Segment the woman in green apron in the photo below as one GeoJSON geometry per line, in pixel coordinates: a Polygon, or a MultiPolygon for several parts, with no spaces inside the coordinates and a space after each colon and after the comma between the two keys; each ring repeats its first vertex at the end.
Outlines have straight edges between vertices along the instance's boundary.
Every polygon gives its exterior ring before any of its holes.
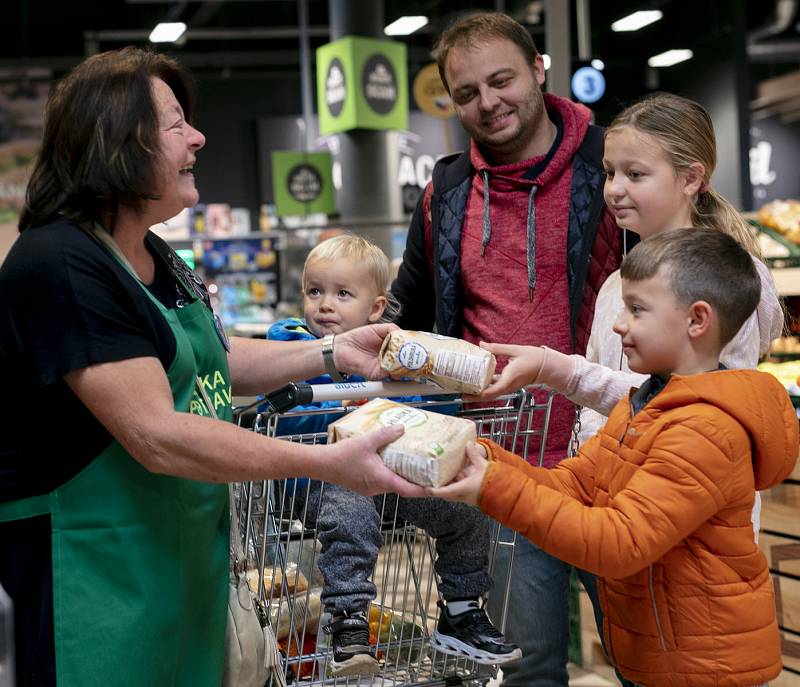
{"type": "Polygon", "coordinates": [[[18,686],[219,687],[222,673],[228,574],[227,482],[303,475],[337,482],[366,494],[394,491],[410,496],[423,493],[384,468],[375,450],[399,434],[395,427],[340,444],[312,447],[271,440],[220,421],[230,419],[232,394],[256,394],[290,381],[317,376],[330,365],[374,379],[381,376],[376,353],[389,326],[362,328],[337,337],[334,351],[323,359],[321,345],[227,339],[201,282],[149,228],[198,202],[192,169],[205,137],[189,124],[191,112],[187,77],[175,61],[160,55],[128,48],[88,58],[60,83],[49,100],[43,145],[30,182],[18,239],[0,269],[0,371],[4,384],[0,409],[5,420],[0,439],[0,582],[14,602],[18,686]],[[220,420],[210,418],[207,396],[220,420]]]}

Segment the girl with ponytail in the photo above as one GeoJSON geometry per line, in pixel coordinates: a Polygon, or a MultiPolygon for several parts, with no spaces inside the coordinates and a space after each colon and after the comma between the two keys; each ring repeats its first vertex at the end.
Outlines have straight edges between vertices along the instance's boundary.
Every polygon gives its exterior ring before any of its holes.
{"type": "MultiPolygon", "coordinates": [[[[640,100],[620,113],[606,130],[604,157],[605,178],[604,197],[620,228],[635,232],[644,240],[656,234],[683,227],[708,227],[733,236],[751,253],[761,281],[761,297],[757,308],[721,353],[721,361],[727,368],[753,368],[783,328],[784,316],[773,280],[761,257],[759,246],[753,231],[729,201],[711,188],[711,178],[717,162],[715,134],[710,116],[698,103],[672,94],[658,93],[640,100]]],[[[616,403],[647,377],[629,371],[619,336],[611,329],[623,306],[619,271],[610,275],[599,291],[586,356],[568,355],[540,346],[481,344],[495,354],[510,358],[499,379],[483,393],[483,397],[492,397],[529,384],[543,384],[568,397],[580,408],[575,435],[581,442],[596,433],[616,403]]],[[[757,493],[752,522],[757,537],[759,527],[760,500],[757,493]]]]}

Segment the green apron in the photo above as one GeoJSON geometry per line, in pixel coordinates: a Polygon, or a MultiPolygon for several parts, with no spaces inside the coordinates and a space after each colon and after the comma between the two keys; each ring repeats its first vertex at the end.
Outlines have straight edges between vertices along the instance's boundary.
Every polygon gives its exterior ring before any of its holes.
{"type": "MultiPolygon", "coordinates": [[[[229,526],[227,486],[149,473],[115,441],[72,480],[49,494],[0,505],[0,522],[50,513],[52,533],[52,581],[57,682],[59,687],[219,687],[222,680],[228,587],[229,526]]],[[[167,373],[177,411],[209,415],[194,386],[199,375],[220,419],[231,419],[231,389],[226,352],[216,332],[212,311],[198,298],[179,309],[167,309],[141,285],[167,321],[176,339],[176,355],[167,373]]],[[[131,272],[129,264],[111,248],[112,255],[131,272]]],[[[138,381],[132,378],[128,393],[135,395],[138,381]]]]}

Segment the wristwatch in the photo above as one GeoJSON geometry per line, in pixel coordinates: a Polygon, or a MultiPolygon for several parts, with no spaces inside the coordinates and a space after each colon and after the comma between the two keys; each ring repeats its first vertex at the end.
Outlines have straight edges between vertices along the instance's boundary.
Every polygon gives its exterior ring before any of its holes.
{"type": "Polygon", "coordinates": [[[333,350],[335,334],[328,334],[323,337],[322,342],[322,351],[323,359],[326,371],[334,382],[342,382],[346,381],[346,377],[339,372],[335,367],[333,350]]]}

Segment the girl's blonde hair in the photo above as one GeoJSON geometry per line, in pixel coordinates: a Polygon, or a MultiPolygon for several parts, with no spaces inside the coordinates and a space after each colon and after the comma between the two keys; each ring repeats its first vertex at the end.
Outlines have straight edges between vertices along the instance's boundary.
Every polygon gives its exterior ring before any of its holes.
{"type": "Polygon", "coordinates": [[[626,127],[631,127],[640,132],[654,137],[664,151],[677,172],[686,171],[693,163],[701,163],[704,169],[702,184],[698,193],[692,200],[691,224],[696,227],[708,227],[732,236],[754,256],[761,258],[761,249],[752,229],[730,202],[710,188],[710,180],[717,163],[716,142],[713,124],[709,115],[704,108],[694,101],[668,93],[657,93],[646,97],[622,111],[612,122],[606,131],[606,135],[626,127]]]}
{"type": "Polygon", "coordinates": [[[364,265],[375,289],[377,295],[386,297],[387,305],[381,318],[382,322],[390,322],[397,318],[400,312],[400,304],[392,294],[388,291],[390,279],[390,264],[388,258],[381,248],[367,238],[349,233],[344,233],[322,241],[309,252],[304,265],[303,276],[303,282],[304,288],[306,283],[306,270],[310,264],[323,260],[332,261],[339,259],[351,259],[364,265]]]}

